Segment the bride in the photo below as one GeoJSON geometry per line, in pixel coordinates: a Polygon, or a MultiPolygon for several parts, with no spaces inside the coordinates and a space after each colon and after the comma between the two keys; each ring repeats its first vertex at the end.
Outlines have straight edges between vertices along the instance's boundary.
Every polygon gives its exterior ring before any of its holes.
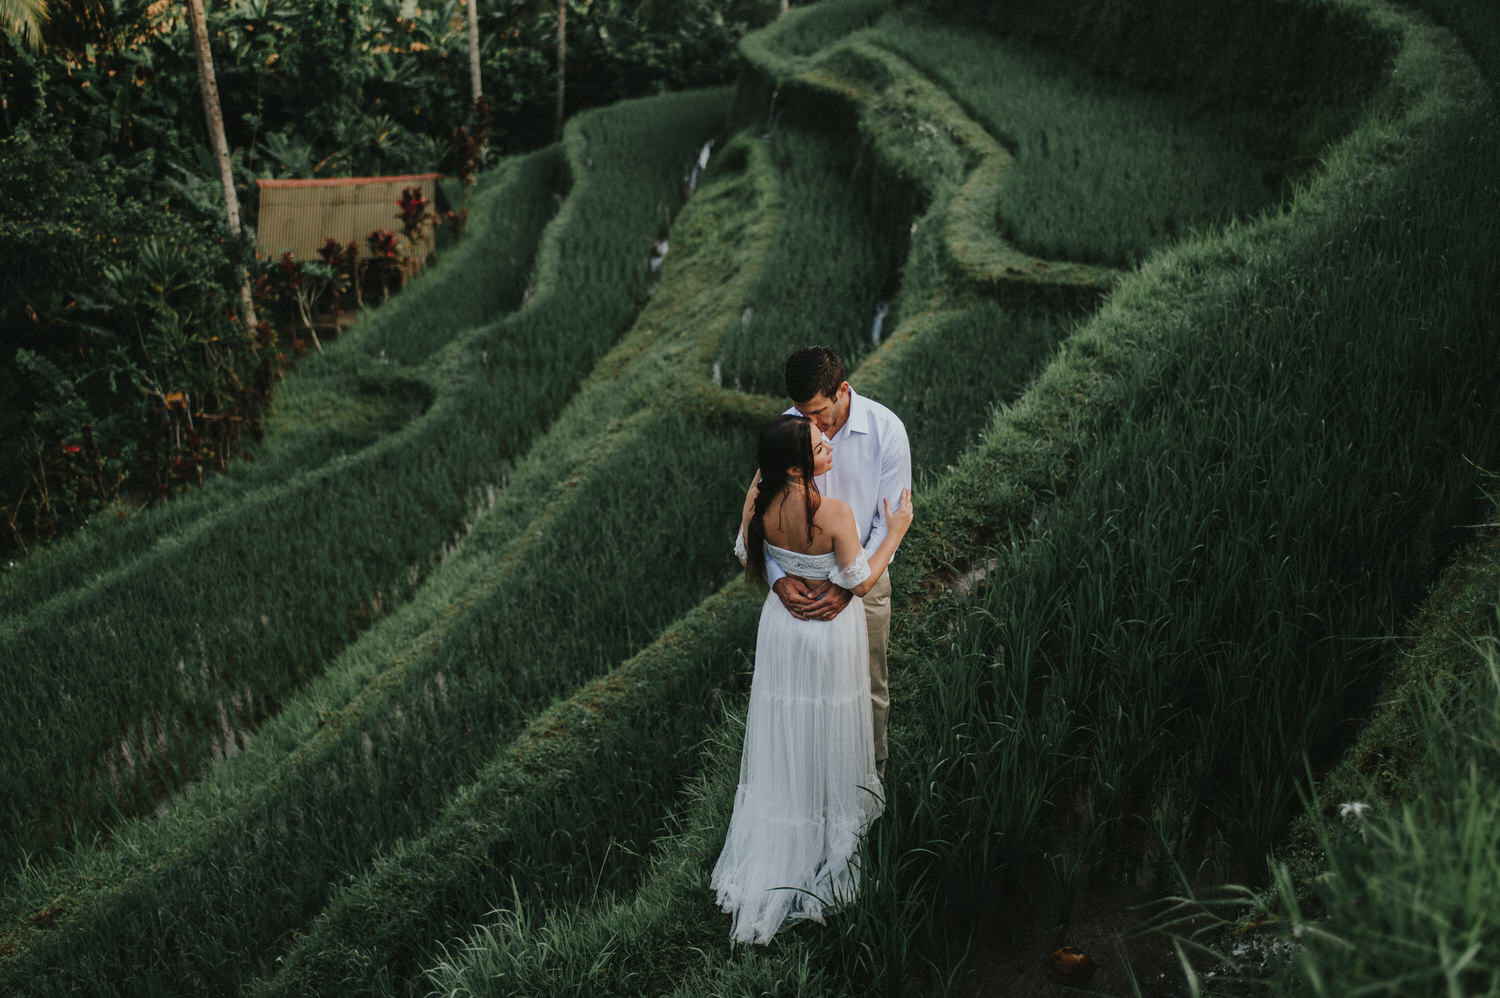
{"type": "MultiPolygon", "coordinates": [[[[789,613],[774,593],[768,593],[761,612],[739,779],[730,826],[710,882],[721,908],[732,915],[731,938],[737,942],[767,943],[786,920],[823,920],[823,912],[853,898],[858,887],[858,840],[883,810],[883,790],[875,767],[865,622],[859,599],[830,621],[800,620],[789,613]]],[[[869,559],[861,549],[855,520],[847,502],[820,495],[814,478],[833,466],[833,447],[807,418],[784,414],[762,431],[757,451],[761,480],[747,497],[736,552],[752,579],[765,583],[765,557],[774,558],[788,574],[812,581],[828,579],[862,597],[878,580],[914,518],[909,490],[904,489],[894,510],[884,499],[889,533],[869,559]]]]}

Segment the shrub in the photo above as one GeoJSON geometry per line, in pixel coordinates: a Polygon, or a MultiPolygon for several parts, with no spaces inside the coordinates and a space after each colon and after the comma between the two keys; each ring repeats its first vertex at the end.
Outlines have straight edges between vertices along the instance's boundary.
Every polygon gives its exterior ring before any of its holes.
{"type": "Polygon", "coordinates": [[[146,162],[83,164],[57,134],[22,132],[0,143],[0,272],[6,285],[0,296],[0,399],[0,507],[6,515],[0,554],[21,550],[77,525],[106,506],[164,496],[214,466],[221,467],[259,432],[259,410],[268,386],[263,345],[238,322],[233,278],[236,259],[216,226],[139,195],[150,179],[146,162]]]}

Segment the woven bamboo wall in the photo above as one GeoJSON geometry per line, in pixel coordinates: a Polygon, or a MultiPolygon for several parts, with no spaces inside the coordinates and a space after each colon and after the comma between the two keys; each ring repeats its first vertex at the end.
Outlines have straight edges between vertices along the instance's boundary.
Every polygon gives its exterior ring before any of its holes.
{"type": "MultiPolygon", "coordinates": [[[[256,252],[263,258],[272,258],[291,251],[298,259],[317,260],[319,250],[330,237],[344,244],[355,241],[364,257],[370,256],[366,237],[375,230],[385,229],[400,234],[402,226],[398,208],[404,188],[419,187],[431,208],[434,204],[437,173],[382,177],[297,180],[257,180],[260,189],[256,252]]],[[[419,264],[432,249],[432,229],[427,227],[421,247],[408,253],[419,264]]]]}

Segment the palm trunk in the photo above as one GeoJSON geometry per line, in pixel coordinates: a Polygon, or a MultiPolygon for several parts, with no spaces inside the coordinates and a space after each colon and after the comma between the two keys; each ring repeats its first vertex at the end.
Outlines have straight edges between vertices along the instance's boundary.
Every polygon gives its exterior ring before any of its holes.
{"type": "MultiPolygon", "coordinates": [[[[227,143],[206,26],[204,0],[188,0],[189,20],[196,54],[198,74],[208,133],[218,167],[226,209],[226,223],[237,252],[241,249],[242,231],[237,197],[234,185],[227,143]]],[[[253,332],[256,323],[248,273],[242,267],[241,304],[246,327],[253,332]]]]}
{"type": "Polygon", "coordinates": [[[478,0],[466,0],[471,80],[471,104],[476,107],[482,97],[480,62],[480,53],[477,12],[478,0]]]}
{"type": "Polygon", "coordinates": [[[560,141],[563,133],[565,98],[566,27],[567,0],[559,0],[558,9],[557,58],[557,86],[554,137],[554,141],[560,141]]]}
{"type": "MultiPolygon", "coordinates": [[[[474,116],[476,129],[480,128],[481,104],[483,99],[480,46],[477,9],[479,0],[466,0],[471,81],[471,110],[474,116]]],[[[481,165],[487,157],[487,142],[482,140],[478,147],[476,163],[481,165]]]]}

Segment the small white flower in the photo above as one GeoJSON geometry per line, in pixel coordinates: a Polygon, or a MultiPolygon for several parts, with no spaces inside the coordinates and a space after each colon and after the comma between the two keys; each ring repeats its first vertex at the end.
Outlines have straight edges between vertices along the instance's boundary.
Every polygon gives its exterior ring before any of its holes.
{"type": "Polygon", "coordinates": [[[1365,812],[1371,810],[1371,805],[1364,802],[1357,801],[1340,803],[1339,813],[1340,817],[1348,817],[1352,816],[1357,819],[1362,817],[1365,812]]]}

